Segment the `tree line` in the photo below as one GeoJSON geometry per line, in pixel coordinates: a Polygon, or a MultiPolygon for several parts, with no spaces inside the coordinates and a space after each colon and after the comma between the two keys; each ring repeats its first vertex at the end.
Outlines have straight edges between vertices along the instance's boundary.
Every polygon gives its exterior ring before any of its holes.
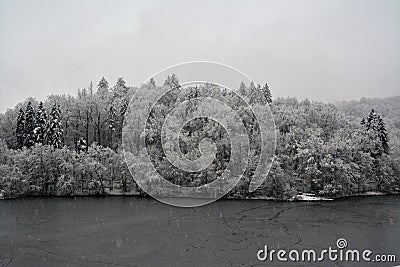
{"type": "Polygon", "coordinates": [[[92,143],[111,148],[116,151],[120,148],[120,139],[122,128],[124,114],[128,106],[129,100],[132,95],[134,88],[127,86],[123,78],[119,78],[114,86],[110,87],[108,81],[103,77],[98,83],[96,93],[91,82],[88,88],[78,89],[77,96],[63,95],[51,95],[44,101],[38,103],[35,99],[31,98],[27,99],[24,103],[20,103],[14,108],[1,115],[2,121],[5,124],[9,123],[7,127],[2,127],[1,132],[1,137],[6,143],[9,148],[16,149],[20,149],[24,146],[28,148],[37,143],[51,145],[57,148],[64,146],[77,150],[81,149],[84,143],[83,148],[87,150],[92,143]]]}
{"type": "MultiPolygon", "coordinates": [[[[76,96],[52,95],[42,103],[30,98],[0,116],[0,191],[3,198],[24,195],[84,195],[122,193],[127,194],[143,194],[134,181],[127,168],[121,149],[121,139],[124,116],[132,95],[137,88],[128,87],[122,77],[112,87],[103,76],[95,90],[92,83],[86,88],[79,90],[76,96]]],[[[254,193],[248,193],[248,182],[253,170],[246,170],[244,177],[227,196],[236,198],[251,197],[272,197],[278,199],[291,199],[301,192],[310,192],[323,196],[335,197],[363,193],[367,191],[398,192],[400,185],[399,155],[398,151],[400,123],[393,122],[400,112],[400,108],[393,109],[391,117],[383,117],[372,107],[380,105],[368,105],[369,112],[363,107],[362,111],[353,112],[354,104],[348,105],[341,103],[336,105],[306,100],[299,101],[295,98],[277,98],[273,100],[268,84],[261,86],[252,82],[248,85],[240,83],[238,93],[255,109],[268,104],[274,116],[277,132],[277,146],[271,170],[263,185],[254,193]],[[389,118],[389,132],[383,118],[389,118]]],[[[220,127],[212,121],[196,120],[183,129],[181,148],[190,157],[196,158],[198,150],[196,142],[206,136],[214,139],[219,149],[216,162],[204,172],[195,176],[181,176],[173,172],[167,174],[173,183],[189,186],[194,186],[213,181],[224,168],[229,157],[226,135],[220,127]]],[[[161,86],[156,84],[152,78],[148,84],[143,85],[150,92],[162,86],[174,88],[180,84],[176,75],[170,75],[161,86]]],[[[253,129],[257,129],[252,117],[243,113],[242,120],[253,129]]],[[[201,93],[202,88],[193,87],[190,92],[192,98],[201,93]]],[[[188,112],[196,112],[196,102],[189,102],[188,112]]],[[[156,151],[160,148],[160,143],[146,143],[156,151]]],[[[257,160],[257,143],[254,142],[253,160],[257,160]]],[[[160,109],[155,117],[161,121],[165,115],[160,109]]],[[[164,162],[161,156],[155,164],[163,169],[164,162]]],[[[139,143],[141,136],[132,135],[133,144],[139,143]]],[[[223,94],[234,102],[235,98],[221,91],[215,94],[223,94]]]]}
{"type": "Polygon", "coordinates": [[[63,143],[63,131],[61,121],[61,116],[59,106],[55,103],[53,106],[49,118],[42,102],[39,103],[36,113],[32,106],[32,102],[28,102],[25,112],[20,108],[17,119],[16,126],[16,141],[15,148],[20,149],[24,146],[28,148],[32,147],[35,143],[42,144],[48,144],[55,148],[61,148],[63,143]]]}

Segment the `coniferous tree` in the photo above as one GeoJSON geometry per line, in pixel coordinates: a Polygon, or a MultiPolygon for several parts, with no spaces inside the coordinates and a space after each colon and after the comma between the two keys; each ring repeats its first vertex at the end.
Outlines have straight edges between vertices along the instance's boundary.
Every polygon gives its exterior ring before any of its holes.
{"type": "Polygon", "coordinates": [[[369,140],[372,144],[372,148],[368,148],[368,152],[370,152],[372,157],[376,158],[381,156],[384,153],[389,153],[388,138],[388,134],[383,120],[380,115],[376,113],[372,108],[367,117],[362,119],[361,123],[365,128],[369,140]]]}
{"type": "Polygon", "coordinates": [[[171,84],[171,76],[170,78],[169,74],[164,82],[164,85],[170,86],[171,84]]]}
{"type": "Polygon", "coordinates": [[[117,79],[117,82],[114,88],[114,93],[115,93],[119,96],[120,96],[127,92],[127,88],[126,83],[122,77],[121,77],[117,79]]]}
{"type": "Polygon", "coordinates": [[[155,80],[152,78],[154,77],[150,78],[149,83],[151,86],[155,87],[156,85],[155,80]]]}
{"type": "Polygon", "coordinates": [[[25,124],[25,116],[24,112],[22,108],[20,108],[17,120],[16,131],[16,135],[17,141],[16,146],[18,150],[24,146],[25,134],[25,128],[24,130],[25,124]]]}
{"type": "Polygon", "coordinates": [[[164,85],[166,85],[172,88],[173,89],[177,88],[181,85],[179,85],[179,80],[175,74],[173,74],[170,76],[168,75],[164,83],[164,85]]]}
{"type": "Polygon", "coordinates": [[[117,82],[113,89],[113,93],[111,101],[114,106],[115,109],[120,111],[123,109],[123,105],[127,102],[128,88],[123,78],[122,77],[117,79],[117,82]]]}
{"type": "Polygon", "coordinates": [[[369,153],[374,160],[373,161],[372,177],[374,178],[376,185],[376,189],[380,191],[387,186],[387,182],[388,170],[386,169],[387,163],[383,154],[389,154],[388,135],[384,122],[380,115],[376,113],[372,108],[367,117],[362,119],[361,124],[365,127],[366,133],[366,140],[365,144],[364,151],[369,153]]]}
{"type": "Polygon", "coordinates": [[[55,148],[61,148],[63,145],[63,132],[61,120],[61,113],[59,107],[55,102],[50,113],[49,125],[47,133],[47,143],[55,148]]]}
{"type": "Polygon", "coordinates": [[[35,142],[43,144],[45,140],[46,131],[48,127],[48,120],[46,111],[43,105],[43,102],[40,102],[38,108],[36,115],[36,123],[34,132],[35,134],[35,142]]]}
{"type": "Polygon", "coordinates": [[[26,109],[25,116],[25,138],[24,145],[29,148],[35,144],[35,132],[34,134],[35,126],[35,112],[32,106],[32,102],[28,102],[26,109]]]}
{"type": "Polygon", "coordinates": [[[382,118],[378,115],[378,127],[379,137],[381,141],[382,145],[383,152],[387,154],[389,153],[389,143],[388,132],[387,132],[385,124],[382,118]]]}
{"type": "MultiPolygon", "coordinates": [[[[252,97],[252,96],[255,92],[256,88],[254,82],[252,81],[249,85],[247,92],[247,97],[249,98],[249,102],[250,100],[252,97]]],[[[249,104],[251,104],[250,102],[249,104]]]]}
{"type": "Polygon", "coordinates": [[[118,119],[120,124],[119,127],[119,131],[120,129],[121,131],[122,127],[123,118],[127,109],[129,103],[128,94],[128,87],[127,87],[125,82],[122,77],[117,79],[117,83],[114,89],[114,99],[116,103],[119,110],[119,115],[118,119]]]}
{"type": "Polygon", "coordinates": [[[102,77],[97,87],[98,89],[97,94],[101,96],[106,95],[107,95],[109,89],[109,85],[107,80],[104,78],[106,77],[102,77]]]}
{"type": "Polygon", "coordinates": [[[87,90],[85,86],[81,91],[81,95],[83,99],[84,98],[87,97],[88,93],[87,94],[87,90]]]}
{"type": "Polygon", "coordinates": [[[258,104],[261,105],[265,105],[267,104],[267,100],[265,95],[262,90],[261,86],[259,83],[256,88],[253,83],[254,88],[252,88],[250,93],[249,96],[249,104],[252,105],[258,104]]]}
{"type": "Polygon", "coordinates": [[[172,74],[171,77],[171,82],[172,88],[176,88],[180,86],[179,83],[179,81],[176,75],[174,74],[172,74]]]}
{"type": "Polygon", "coordinates": [[[256,87],[253,81],[251,81],[251,82],[248,89],[248,94],[249,96],[254,93],[254,92],[256,88],[256,87]]]}
{"type": "Polygon", "coordinates": [[[381,141],[383,153],[389,154],[389,140],[388,133],[386,129],[385,123],[382,118],[382,117],[378,115],[378,132],[379,140],[381,141]]]}
{"type": "Polygon", "coordinates": [[[247,96],[247,92],[246,85],[245,86],[244,82],[241,82],[239,89],[239,93],[242,97],[246,97],[247,96]]]}
{"type": "Polygon", "coordinates": [[[113,88],[108,110],[108,120],[110,133],[110,144],[114,149],[118,148],[119,142],[122,135],[122,131],[124,116],[129,104],[129,89],[126,84],[122,77],[117,79],[117,83],[113,88]],[[117,138],[115,141],[111,141],[113,138],[113,134],[117,138]],[[115,134],[112,133],[115,131],[115,134]]]}
{"type": "Polygon", "coordinates": [[[272,103],[272,96],[271,92],[267,83],[266,82],[262,89],[263,92],[265,96],[266,100],[268,104],[272,103]]]}
{"type": "Polygon", "coordinates": [[[97,85],[97,89],[96,96],[93,101],[94,121],[93,129],[94,133],[94,140],[100,145],[104,145],[103,141],[106,134],[102,130],[103,124],[107,121],[107,117],[109,96],[109,86],[107,81],[103,76],[97,85]]]}

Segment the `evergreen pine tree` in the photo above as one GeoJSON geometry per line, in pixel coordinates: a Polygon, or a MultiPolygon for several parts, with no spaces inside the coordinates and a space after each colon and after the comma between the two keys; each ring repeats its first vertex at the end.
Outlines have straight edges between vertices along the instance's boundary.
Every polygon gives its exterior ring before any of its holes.
{"type": "Polygon", "coordinates": [[[180,87],[178,78],[177,77],[175,74],[170,75],[172,76],[167,76],[167,78],[164,83],[164,85],[166,85],[172,88],[173,89],[179,88],[180,87]]]}
{"type": "Polygon", "coordinates": [[[110,133],[109,135],[110,139],[110,146],[117,148],[120,139],[122,135],[123,122],[125,113],[128,107],[129,101],[129,88],[122,77],[117,79],[117,83],[113,88],[112,95],[107,114],[110,133]],[[115,141],[113,145],[113,136],[117,137],[116,143],[115,141]],[[113,131],[116,131],[114,136],[113,131]]]}
{"type": "Polygon", "coordinates": [[[171,84],[171,76],[170,78],[169,74],[164,82],[164,85],[170,86],[171,84]]]}
{"type": "Polygon", "coordinates": [[[155,80],[152,78],[154,77],[150,78],[149,83],[151,86],[155,87],[156,85],[155,80]]]}
{"type": "Polygon", "coordinates": [[[266,100],[268,104],[272,103],[272,96],[271,92],[267,83],[266,82],[262,89],[263,92],[265,96],[266,100]]]}
{"type": "Polygon", "coordinates": [[[367,117],[362,119],[361,124],[365,127],[367,136],[369,141],[372,142],[372,148],[368,149],[371,154],[371,156],[375,158],[380,157],[384,153],[389,153],[388,138],[388,134],[383,120],[380,115],[376,113],[372,108],[367,117]]]}
{"type": "Polygon", "coordinates": [[[34,132],[35,134],[35,142],[44,144],[46,132],[48,125],[48,120],[46,111],[43,105],[43,102],[40,102],[38,108],[36,115],[36,123],[34,132]]]}
{"type": "Polygon", "coordinates": [[[114,88],[116,93],[120,94],[119,95],[124,93],[127,92],[127,88],[126,83],[122,77],[121,77],[117,79],[117,82],[115,88],[114,88]]]}
{"type": "Polygon", "coordinates": [[[179,81],[176,75],[174,74],[172,74],[171,77],[171,82],[172,88],[177,88],[181,85],[179,85],[179,81]]]}
{"type": "Polygon", "coordinates": [[[82,98],[83,98],[87,97],[88,93],[87,95],[87,91],[86,87],[84,87],[81,92],[81,94],[82,98]]]}
{"type": "Polygon", "coordinates": [[[256,89],[254,82],[252,81],[249,86],[248,91],[248,95],[250,98],[251,94],[253,94],[256,89]]]}
{"type": "Polygon", "coordinates": [[[23,110],[22,107],[19,111],[18,118],[17,116],[16,134],[17,143],[16,144],[17,149],[19,149],[23,147],[24,146],[25,134],[25,128],[24,130],[25,124],[25,115],[23,110]]]}
{"type": "Polygon", "coordinates": [[[107,95],[109,90],[109,85],[107,80],[103,77],[102,77],[97,87],[98,88],[97,93],[100,97],[104,99],[107,95]]]}
{"type": "Polygon", "coordinates": [[[61,148],[63,144],[63,132],[61,120],[61,113],[58,105],[55,103],[52,108],[50,115],[49,124],[47,132],[47,143],[55,148],[61,148]]]}
{"type": "Polygon", "coordinates": [[[265,105],[267,104],[267,100],[265,95],[262,90],[261,86],[259,83],[256,88],[253,83],[254,88],[251,89],[249,97],[249,104],[252,105],[258,104],[261,105],[265,105]]]}
{"type": "Polygon", "coordinates": [[[385,124],[382,118],[378,115],[378,126],[379,138],[382,144],[382,148],[384,153],[388,154],[389,152],[389,143],[388,132],[387,132],[385,124]]]}
{"type": "Polygon", "coordinates": [[[242,97],[246,97],[247,96],[247,92],[246,85],[245,86],[244,82],[241,82],[239,89],[239,93],[242,97]]]}
{"type": "Polygon", "coordinates": [[[117,118],[120,124],[118,128],[121,131],[122,127],[123,118],[127,109],[129,103],[128,94],[128,87],[127,87],[125,82],[122,77],[120,79],[119,77],[113,91],[113,98],[112,105],[114,109],[114,111],[117,110],[119,111],[118,118],[117,118]]]}
{"type": "Polygon", "coordinates": [[[34,134],[35,126],[35,112],[32,106],[32,102],[28,102],[25,113],[25,132],[24,136],[25,138],[24,145],[29,148],[35,144],[35,132],[34,134]]]}

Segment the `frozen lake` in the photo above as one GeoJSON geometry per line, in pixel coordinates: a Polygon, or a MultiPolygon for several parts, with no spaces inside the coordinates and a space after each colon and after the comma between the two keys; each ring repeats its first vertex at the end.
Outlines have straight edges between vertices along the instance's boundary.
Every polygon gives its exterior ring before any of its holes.
{"type": "MultiPolygon", "coordinates": [[[[337,201],[305,203],[306,202],[286,203],[257,200],[238,201],[234,200],[221,200],[201,208],[175,208],[160,203],[150,198],[120,197],[94,198],[30,198],[0,201],[0,266],[231,266],[249,266],[253,265],[288,266],[288,262],[261,262],[257,260],[257,251],[266,245],[275,249],[322,249],[336,246],[336,240],[342,237],[346,239],[350,248],[369,249],[377,253],[396,254],[397,263],[371,264],[371,266],[392,266],[400,264],[400,196],[376,196],[372,197],[349,198],[337,201]]],[[[316,262],[312,266],[349,266],[348,263],[316,262]]],[[[309,266],[308,262],[296,266],[309,266]]],[[[360,262],[358,266],[366,266],[360,262]]]]}

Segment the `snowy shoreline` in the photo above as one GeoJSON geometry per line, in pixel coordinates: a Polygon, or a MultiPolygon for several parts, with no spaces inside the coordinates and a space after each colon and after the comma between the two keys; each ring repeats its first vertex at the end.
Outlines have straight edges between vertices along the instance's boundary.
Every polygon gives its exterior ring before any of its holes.
{"type": "MultiPolygon", "coordinates": [[[[308,193],[299,194],[290,199],[286,200],[282,200],[271,197],[254,197],[240,198],[226,197],[220,198],[226,200],[260,200],[280,202],[316,202],[333,201],[355,197],[370,197],[379,196],[400,195],[400,192],[393,192],[387,193],[370,191],[370,192],[361,193],[350,195],[340,196],[328,198],[327,197],[315,196],[314,194],[308,193]]],[[[141,195],[134,193],[130,192],[126,193],[116,192],[109,192],[105,194],[79,195],[28,195],[17,197],[2,197],[0,194],[0,200],[9,200],[27,198],[90,198],[96,198],[119,197],[131,197],[150,198],[149,196],[141,195]]]]}

